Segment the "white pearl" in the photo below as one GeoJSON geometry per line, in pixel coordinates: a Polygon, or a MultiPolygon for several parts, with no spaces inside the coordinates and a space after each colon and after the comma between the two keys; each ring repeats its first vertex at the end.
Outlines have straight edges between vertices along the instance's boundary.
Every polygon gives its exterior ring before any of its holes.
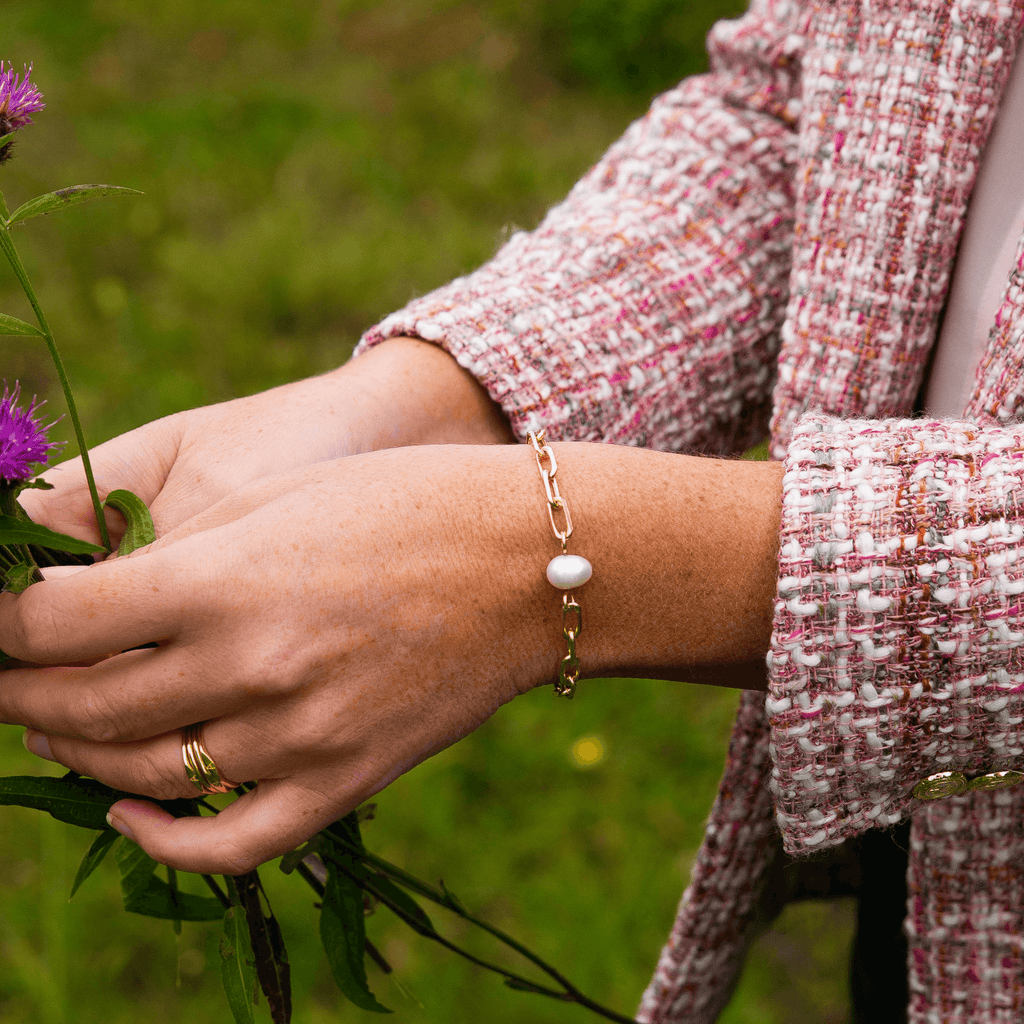
{"type": "Polygon", "coordinates": [[[587,559],[579,555],[562,554],[557,556],[550,561],[547,567],[546,574],[549,581],[554,587],[564,590],[571,590],[587,582],[592,576],[592,565],[587,559]]]}

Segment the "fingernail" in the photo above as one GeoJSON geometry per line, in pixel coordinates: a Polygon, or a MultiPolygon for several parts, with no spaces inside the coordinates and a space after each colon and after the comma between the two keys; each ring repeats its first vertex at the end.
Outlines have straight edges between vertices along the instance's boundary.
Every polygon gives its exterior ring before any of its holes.
{"type": "Polygon", "coordinates": [[[108,812],[105,817],[108,825],[130,840],[135,841],[135,836],[129,827],[119,819],[114,817],[112,813],[108,812]]]}
{"type": "Polygon", "coordinates": [[[51,761],[56,760],[51,753],[47,737],[43,734],[31,729],[27,729],[23,735],[23,744],[28,751],[38,757],[51,761]]]}

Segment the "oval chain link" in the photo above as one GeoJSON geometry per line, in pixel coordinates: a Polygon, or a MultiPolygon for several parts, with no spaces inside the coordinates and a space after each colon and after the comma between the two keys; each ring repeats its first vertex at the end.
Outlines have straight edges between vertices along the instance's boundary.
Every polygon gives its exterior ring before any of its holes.
{"type": "Polygon", "coordinates": [[[566,593],[563,597],[563,635],[566,641],[568,654],[561,661],[559,671],[559,682],[555,687],[556,693],[571,699],[575,691],[580,670],[580,664],[576,651],[576,640],[582,631],[582,616],[581,609],[574,595],[566,593]],[[570,618],[575,618],[575,623],[570,625],[570,618]]]}
{"type": "Polygon", "coordinates": [[[561,545],[563,554],[566,553],[568,539],[573,531],[570,509],[566,498],[560,494],[556,477],[558,467],[553,449],[544,443],[544,430],[536,433],[530,432],[528,436],[535,453],[536,462],[541,475],[546,495],[549,520],[554,537],[561,545]],[[563,529],[559,529],[555,519],[555,511],[560,511],[564,520],[563,529]]]}

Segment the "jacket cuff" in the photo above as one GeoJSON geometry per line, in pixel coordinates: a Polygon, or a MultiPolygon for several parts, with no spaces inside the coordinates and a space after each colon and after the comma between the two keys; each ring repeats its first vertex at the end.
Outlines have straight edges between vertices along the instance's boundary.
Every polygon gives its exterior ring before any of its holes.
{"type": "Polygon", "coordinates": [[[1024,428],[983,428],[967,423],[912,420],[860,421],[808,416],[799,423],[788,449],[784,482],[778,589],[769,664],[768,714],[772,733],[772,788],[786,849],[793,854],[833,845],[868,828],[891,825],[907,815],[919,799],[951,794],[966,783],[977,789],[1021,781],[1016,774],[994,775],[1001,770],[1024,768],[1024,509],[1024,428]],[[947,772],[946,785],[918,786],[930,776],[947,772]]]}

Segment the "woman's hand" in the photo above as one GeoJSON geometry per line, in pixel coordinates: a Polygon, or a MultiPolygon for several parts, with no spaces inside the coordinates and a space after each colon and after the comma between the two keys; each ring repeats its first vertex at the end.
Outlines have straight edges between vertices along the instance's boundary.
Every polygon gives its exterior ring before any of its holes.
{"type": "MultiPolygon", "coordinates": [[[[512,440],[506,422],[478,383],[439,347],[417,340],[400,338],[385,342],[331,373],[228,402],[167,416],[111,440],[90,451],[100,497],[119,487],[134,491],[149,505],[159,537],[241,488],[261,479],[344,456],[401,445],[447,443],[482,443],[512,440]]],[[[81,460],[77,458],[50,469],[44,476],[55,489],[25,491],[20,500],[31,517],[49,528],[99,542],[81,460]]],[[[115,546],[124,528],[120,514],[108,511],[108,524],[115,546]]]]}
{"type": "MultiPolygon", "coordinates": [[[[29,748],[115,787],[157,798],[196,796],[182,768],[181,728],[205,720],[205,743],[225,778],[260,784],[216,817],[174,819],[153,805],[131,800],[114,805],[112,821],[157,859],[186,870],[237,873],[294,847],[425,758],[469,733],[511,697],[554,678],[563,650],[559,596],[545,580],[544,567],[555,552],[535,459],[527,446],[435,446],[391,450],[329,462],[245,488],[201,513],[146,549],[0,598],[0,647],[19,659],[63,667],[11,669],[0,689],[0,719],[30,726],[29,748]],[[156,639],[156,649],[126,650],[156,639]]],[[[585,629],[577,647],[585,675],[639,674],[687,678],[699,666],[762,664],[770,632],[781,475],[778,465],[694,459],[608,445],[556,445],[561,489],[571,502],[575,529],[570,548],[593,561],[595,577],[579,591],[585,629]]]]}
{"type": "Polygon", "coordinates": [[[537,627],[533,614],[554,596],[543,576],[544,518],[533,461],[520,447],[513,477],[493,459],[508,449],[436,446],[394,450],[326,463],[237,492],[138,554],[102,563],[2,599],[3,650],[36,663],[84,662],[156,639],[161,647],[115,655],[90,666],[6,671],[0,717],[42,729],[52,758],[119,789],[159,798],[196,796],[182,769],[180,728],[205,720],[205,743],[226,779],[259,781],[259,787],[215,818],[173,820],[149,805],[116,806],[114,820],[159,859],[183,869],[238,873],[293,847],[423,759],[474,729],[500,705],[546,677],[558,660],[554,624],[537,627]],[[496,481],[505,478],[518,502],[500,496],[496,481]]]}

